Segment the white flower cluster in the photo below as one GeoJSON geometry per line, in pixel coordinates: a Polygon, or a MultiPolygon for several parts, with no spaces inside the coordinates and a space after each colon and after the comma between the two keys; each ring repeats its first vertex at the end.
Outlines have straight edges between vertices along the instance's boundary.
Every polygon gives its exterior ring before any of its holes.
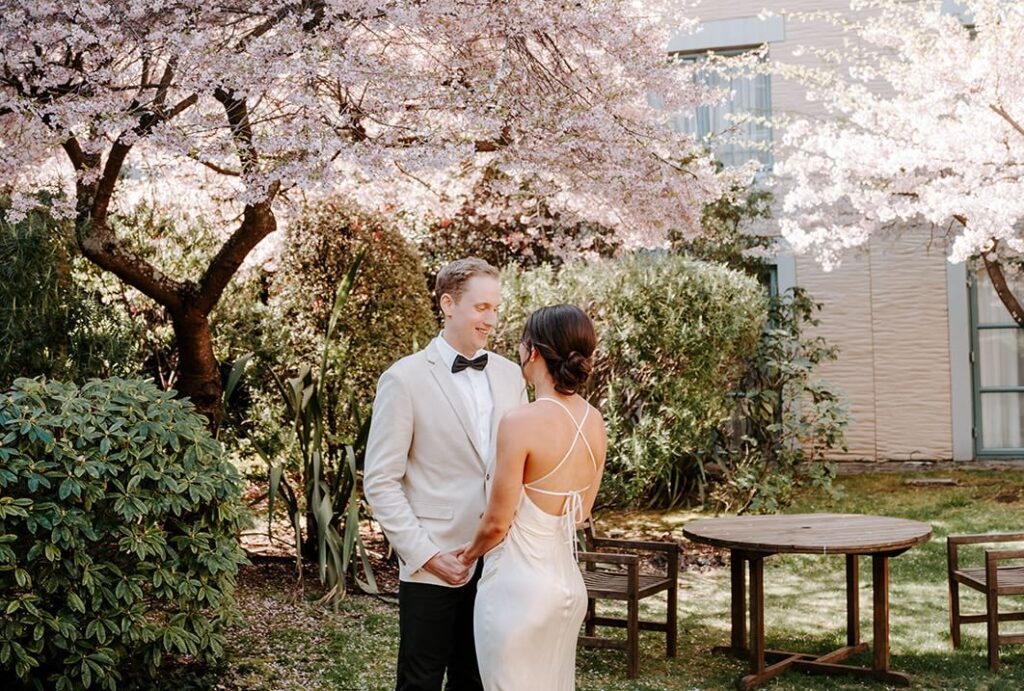
{"type": "MultiPolygon", "coordinates": [[[[343,191],[364,206],[443,216],[466,205],[486,169],[499,172],[512,194],[525,182],[557,212],[615,227],[630,244],[658,245],[671,227],[695,231],[702,206],[720,195],[731,184],[696,147],[691,137],[665,126],[672,113],[689,112],[707,97],[687,69],[664,59],[668,35],[697,25],[679,1],[419,0],[328,0],[299,13],[293,0],[131,0],[127,2],[0,0],[0,190],[10,197],[14,215],[31,207],[45,189],[63,200],[57,211],[83,216],[82,200],[94,197],[116,172],[115,204],[132,204],[144,198],[178,206],[186,213],[226,219],[237,218],[244,205],[343,191]],[[658,108],[651,105],[647,95],[658,94],[658,108]]],[[[501,204],[481,212],[521,211],[521,205],[501,204]]]]}
{"type": "Polygon", "coordinates": [[[865,243],[873,232],[897,223],[924,221],[955,229],[950,259],[957,262],[990,248],[995,239],[1020,252],[1024,247],[1020,237],[1024,220],[1024,54],[1019,45],[1024,32],[1024,4],[1002,0],[964,0],[961,15],[942,14],[938,2],[863,0],[851,6],[860,13],[853,19],[828,17],[854,38],[835,62],[820,68],[780,65],[781,72],[808,85],[809,98],[825,109],[824,117],[783,120],[777,174],[785,182],[783,234],[796,249],[814,251],[825,266],[837,263],[844,249],[865,243]]]}

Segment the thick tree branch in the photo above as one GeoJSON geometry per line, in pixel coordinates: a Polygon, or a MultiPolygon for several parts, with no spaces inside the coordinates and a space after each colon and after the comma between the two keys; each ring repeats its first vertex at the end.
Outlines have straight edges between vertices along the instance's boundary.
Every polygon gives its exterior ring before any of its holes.
{"type": "Polygon", "coordinates": [[[74,137],[70,137],[62,143],[62,145],[70,160],[74,169],[80,172],[86,167],[86,157],[78,141],[74,137]]]}
{"type": "Polygon", "coordinates": [[[1018,326],[1024,327],[1024,310],[1008,285],[1002,265],[994,253],[999,241],[994,241],[991,249],[981,255],[988,275],[998,296],[1018,326]]]}
{"type": "MultiPolygon", "coordinates": [[[[119,137],[111,147],[98,183],[80,183],[78,187],[79,208],[77,213],[76,236],[84,255],[99,266],[111,272],[175,314],[183,307],[183,285],[167,276],[145,259],[123,245],[109,228],[108,221],[109,206],[125,161],[131,150],[124,137],[119,137]]],[[[158,111],[143,114],[133,131],[135,135],[144,136],[167,117],[158,111]]],[[[72,144],[76,147],[78,143],[71,139],[65,142],[65,148],[74,163],[72,144]]],[[[94,167],[98,161],[91,165],[84,159],[82,166],[75,168],[82,172],[94,167]]],[[[183,103],[195,98],[190,96],[183,103]]]]}
{"type": "MultiPolygon", "coordinates": [[[[165,122],[174,118],[182,112],[197,103],[198,99],[198,94],[192,94],[179,102],[169,111],[162,115],[158,122],[165,122]]],[[[155,121],[154,126],[158,123],[155,121]]]]}
{"type": "Polygon", "coordinates": [[[252,174],[257,171],[258,161],[258,156],[253,143],[253,134],[246,101],[235,97],[233,93],[219,86],[214,92],[214,96],[223,106],[230,126],[231,134],[239,156],[242,170],[245,174],[252,174]]]}
{"type": "MultiPolygon", "coordinates": [[[[200,281],[192,302],[194,307],[206,316],[218,302],[222,293],[250,251],[267,235],[276,229],[276,219],[273,212],[272,203],[280,188],[280,182],[275,182],[270,185],[262,201],[244,206],[241,224],[213,258],[200,281]]],[[[213,96],[223,105],[244,175],[252,175],[258,172],[258,159],[246,99],[235,97],[233,93],[223,88],[217,88],[213,96]]]]}
{"type": "Polygon", "coordinates": [[[92,221],[106,226],[109,205],[126,158],[132,147],[124,143],[120,137],[112,146],[106,160],[100,180],[95,190],[92,208],[92,221]]]}
{"type": "MultiPolygon", "coordinates": [[[[1013,319],[1020,327],[1024,328],[1024,309],[1008,285],[1002,265],[996,253],[999,243],[998,239],[993,239],[991,247],[981,254],[987,273],[999,298],[1013,319]]],[[[967,217],[956,213],[953,218],[960,223],[963,227],[967,228],[967,217]]]]}
{"type": "MultiPolygon", "coordinates": [[[[107,222],[109,205],[125,159],[131,147],[119,139],[112,146],[98,183],[79,182],[77,191],[78,203],[76,226],[76,237],[83,254],[94,263],[118,276],[121,280],[137,289],[173,313],[182,307],[181,284],[166,276],[144,258],[124,247],[108,226],[107,222]]],[[[96,166],[98,161],[91,165],[86,161],[80,173],[96,166]]]]}
{"type": "Polygon", "coordinates": [[[83,254],[98,266],[113,273],[121,279],[169,310],[173,314],[182,308],[181,290],[182,285],[161,272],[144,259],[123,247],[108,227],[93,223],[90,218],[79,219],[77,238],[83,254]]]}
{"type": "Polygon", "coordinates": [[[202,315],[207,315],[218,302],[224,290],[252,249],[269,234],[276,229],[276,219],[270,203],[280,186],[275,182],[265,201],[245,207],[240,225],[222,246],[211,261],[200,281],[192,304],[202,315]]]}
{"type": "Polygon", "coordinates": [[[153,102],[154,110],[159,111],[165,102],[167,94],[172,83],[177,62],[177,58],[171,57],[166,66],[155,94],[153,102]]]}

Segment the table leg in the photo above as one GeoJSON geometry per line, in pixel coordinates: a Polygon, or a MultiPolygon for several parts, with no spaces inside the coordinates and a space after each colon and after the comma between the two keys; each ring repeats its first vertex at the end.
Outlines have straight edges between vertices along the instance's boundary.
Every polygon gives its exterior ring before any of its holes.
{"type": "Polygon", "coordinates": [[[888,671],[889,667],[889,571],[888,556],[884,554],[877,554],[872,556],[873,621],[873,670],[878,671],[888,671]]]}
{"type": "Polygon", "coordinates": [[[872,559],[873,621],[873,655],[872,676],[876,679],[895,685],[910,686],[910,679],[908,675],[890,670],[890,646],[889,642],[890,624],[889,590],[890,586],[889,561],[889,554],[873,554],[872,559]]]}
{"type": "Polygon", "coordinates": [[[846,584],[847,606],[847,646],[857,646],[860,641],[859,581],[858,556],[854,554],[847,554],[846,559],[846,584]]]}
{"type": "Polygon", "coordinates": [[[762,555],[752,554],[749,558],[750,584],[750,667],[752,675],[761,675],[765,670],[765,647],[763,559],[762,555]]]}
{"type": "Polygon", "coordinates": [[[730,557],[731,579],[731,644],[734,654],[740,654],[746,651],[746,606],[745,559],[743,553],[737,550],[733,550],[730,557]]]}

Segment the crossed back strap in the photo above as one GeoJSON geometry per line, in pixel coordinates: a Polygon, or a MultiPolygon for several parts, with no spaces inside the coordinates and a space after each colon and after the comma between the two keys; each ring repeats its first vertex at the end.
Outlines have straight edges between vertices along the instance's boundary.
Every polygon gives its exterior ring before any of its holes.
{"type": "Polygon", "coordinates": [[[588,451],[594,470],[597,471],[597,463],[592,448],[583,432],[583,427],[589,415],[590,409],[588,404],[581,420],[577,421],[567,406],[555,399],[548,397],[542,397],[535,400],[543,400],[550,401],[562,408],[572,421],[576,430],[571,445],[557,465],[542,477],[523,485],[528,489],[541,493],[556,496],[568,496],[574,493],[580,494],[590,489],[590,484],[578,490],[558,491],[546,490],[535,486],[539,483],[549,478],[561,468],[575,449],[578,442],[582,440],[588,451]]]}

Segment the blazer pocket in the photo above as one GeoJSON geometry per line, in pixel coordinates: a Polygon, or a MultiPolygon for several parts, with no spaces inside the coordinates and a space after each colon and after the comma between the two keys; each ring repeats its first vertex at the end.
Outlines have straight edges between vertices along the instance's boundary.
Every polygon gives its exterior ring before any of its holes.
{"type": "Polygon", "coordinates": [[[442,520],[452,520],[454,513],[452,506],[448,505],[425,503],[411,503],[414,513],[418,518],[422,518],[442,520]]]}

